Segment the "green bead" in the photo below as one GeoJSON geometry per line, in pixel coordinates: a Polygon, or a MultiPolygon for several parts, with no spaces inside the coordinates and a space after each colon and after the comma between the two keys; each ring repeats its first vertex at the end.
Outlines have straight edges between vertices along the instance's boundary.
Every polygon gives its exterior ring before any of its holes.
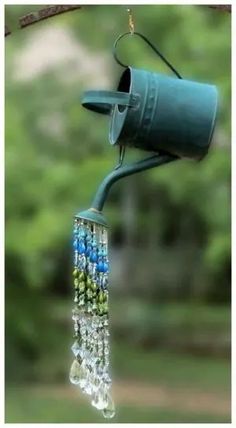
{"type": "Polygon", "coordinates": [[[74,285],[76,289],[77,289],[79,285],[79,281],[78,278],[75,278],[74,281],[74,285]]]}
{"type": "Polygon", "coordinates": [[[97,304],[98,309],[103,309],[103,304],[99,302],[97,304]]]}
{"type": "Polygon", "coordinates": [[[85,291],[85,281],[84,283],[83,281],[79,283],[79,290],[81,293],[85,291]]]}
{"type": "Polygon", "coordinates": [[[86,293],[87,297],[89,300],[92,299],[93,295],[92,291],[89,289],[88,288],[86,293]]]}
{"type": "Polygon", "coordinates": [[[92,282],[90,288],[91,286],[91,290],[94,292],[98,291],[97,290],[97,284],[94,282],[92,282]]]}
{"type": "Polygon", "coordinates": [[[98,295],[98,299],[99,303],[101,303],[102,305],[103,301],[103,294],[104,294],[101,290],[98,295]]]}
{"type": "Polygon", "coordinates": [[[105,314],[108,313],[108,303],[106,302],[107,303],[103,303],[103,311],[105,314]]]}
{"type": "Polygon", "coordinates": [[[96,299],[93,299],[92,302],[92,307],[93,311],[97,311],[97,307],[98,309],[96,299]]]}
{"type": "Polygon", "coordinates": [[[103,307],[100,303],[98,306],[98,314],[101,315],[103,314],[103,307]]]}
{"type": "Polygon", "coordinates": [[[79,272],[78,269],[75,268],[72,275],[76,278],[79,276],[79,272]]]}
{"type": "Polygon", "coordinates": [[[103,302],[105,302],[103,303],[108,302],[108,293],[104,292],[103,293],[103,302]]]}
{"type": "Polygon", "coordinates": [[[92,283],[92,281],[88,276],[87,281],[87,286],[90,287],[91,287],[92,283]]]}
{"type": "Polygon", "coordinates": [[[85,279],[85,273],[83,272],[82,271],[79,275],[79,279],[80,281],[84,281],[85,279]]]}

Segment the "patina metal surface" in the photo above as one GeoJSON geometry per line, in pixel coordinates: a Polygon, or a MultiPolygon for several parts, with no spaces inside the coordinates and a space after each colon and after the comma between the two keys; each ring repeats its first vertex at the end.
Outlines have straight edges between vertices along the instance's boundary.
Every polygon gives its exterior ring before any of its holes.
{"type": "Polygon", "coordinates": [[[215,123],[217,106],[217,91],[215,86],[142,70],[128,67],[122,75],[116,91],[91,91],[85,92],[82,101],[82,106],[104,114],[111,114],[109,138],[111,144],[135,147],[149,151],[169,153],[176,156],[200,159],[207,154],[213,133],[215,123]]]}

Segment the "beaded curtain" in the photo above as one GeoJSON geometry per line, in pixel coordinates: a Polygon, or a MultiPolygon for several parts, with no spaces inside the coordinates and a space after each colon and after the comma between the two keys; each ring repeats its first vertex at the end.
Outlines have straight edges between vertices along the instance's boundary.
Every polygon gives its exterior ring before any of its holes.
{"type": "Polygon", "coordinates": [[[71,349],[74,355],[74,359],[70,371],[70,381],[81,389],[82,392],[90,396],[92,405],[103,412],[104,417],[109,418],[113,417],[115,413],[114,403],[110,392],[111,386],[111,378],[109,372],[109,325],[108,302],[108,273],[109,269],[108,254],[108,241],[107,230],[104,226],[75,217],[74,224],[73,238],[74,256],[74,268],[73,272],[74,284],[74,306],[72,312],[72,319],[74,323],[74,342],[71,349]]]}

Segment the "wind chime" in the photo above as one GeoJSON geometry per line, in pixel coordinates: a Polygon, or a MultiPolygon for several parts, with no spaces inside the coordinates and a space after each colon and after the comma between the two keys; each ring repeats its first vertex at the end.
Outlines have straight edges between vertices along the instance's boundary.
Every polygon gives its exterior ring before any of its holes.
{"type": "Polygon", "coordinates": [[[111,392],[111,379],[109,369],[109,296],[108,275],[109,271],[107,223],[102,211],[111,185],[121,178],[183,158],[201,159],[207,154],[212,137],[217,109],[217,91],[215,86],[207,84],[184,80],[176,70],[146,37],[135,31],[132,16],[129,9],[129,27],[130,31],[119,36],[113,45],[113,54],[117,63],[125,68],[116,91],[88,91],[83,94],[82,104],[85,108],[111,116],[109,138],[111,145],[119,145],[120,151],[119,164],[104,180],[98,189],[90,209],[75,215],[73,235],[74,257],[73,279],[74,283],[74,304],[72,312],[72,319],[74,323],[74,342],[71,349],[75,356],[70,371],[70,381],[91,397],[91,404],[103,412],[104,417],[111,418],[116,414],[111,392]],[[174,73],[175,77],[132,68],[122,63],[117,57],[116,50],[118,41],[127,35],[138,36],[146,42],[174,73]],[[131,164],[123,165],[126,146],[153,152],[152,156],[131,164]]]}

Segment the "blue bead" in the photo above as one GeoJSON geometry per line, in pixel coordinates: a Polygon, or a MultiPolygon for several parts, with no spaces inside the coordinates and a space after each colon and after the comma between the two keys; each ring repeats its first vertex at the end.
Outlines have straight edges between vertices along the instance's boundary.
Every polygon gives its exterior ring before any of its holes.
{"type": "Polygon", "coordinates": [[[93,250],[90,255],[90,261],[94,263],[98,262],[97,261],[97,252],[93,250]]]}
{"type": "Polygon", "coordinates": [[[100,248],[98,252],[98,257],[102,257],[103,256],[103,252],[100,248]]]}
{"type": "Polygon", "coordinates": [[[92,243],[92,246],[95,247],[97,246],[97,241],[95,239],[92,243]]]}
{"type": "Polygon", "coordinates": [[[78,233],[80,238],[84,238],[86,235],[86,234],[85,230],[82,229],[81,231],[80,229],[78,233]]]}
{"type": "Polygon", "coordinates": [[[104,265],[102,261],[100,261],[97,266],[98,273],[99,272],[104,272],[104,265]]]}
{"type": "Polygon", "coordinates": [[[91,245],[88,245],[86,249],[86,252],[85,253],[87,257],[89,256],[92,249],[91,245]]]}
{"type": "Polygon", "coordinates": [[[102,252],[102,256],[105,257],[107,256],[107,250],[103,249],[102,252]]]}
{"type": "Polygon", "coordinates": [[[77,248],[77,241],[75,241],[77,240],[73,241],[73,246],[76,250],[77,248]]]}
{"type": "Polygon", "coordinates": [[[108,272],[108,268],[109,269],[108,263],[103,263],[103,272],[108,272]]]}
{"type": "Polygon", "coordinates": [[[84,244],[85,243],[80,242],[78,246],[78,251],[80,254],[84,253],[86,248],[84,244]]]}

